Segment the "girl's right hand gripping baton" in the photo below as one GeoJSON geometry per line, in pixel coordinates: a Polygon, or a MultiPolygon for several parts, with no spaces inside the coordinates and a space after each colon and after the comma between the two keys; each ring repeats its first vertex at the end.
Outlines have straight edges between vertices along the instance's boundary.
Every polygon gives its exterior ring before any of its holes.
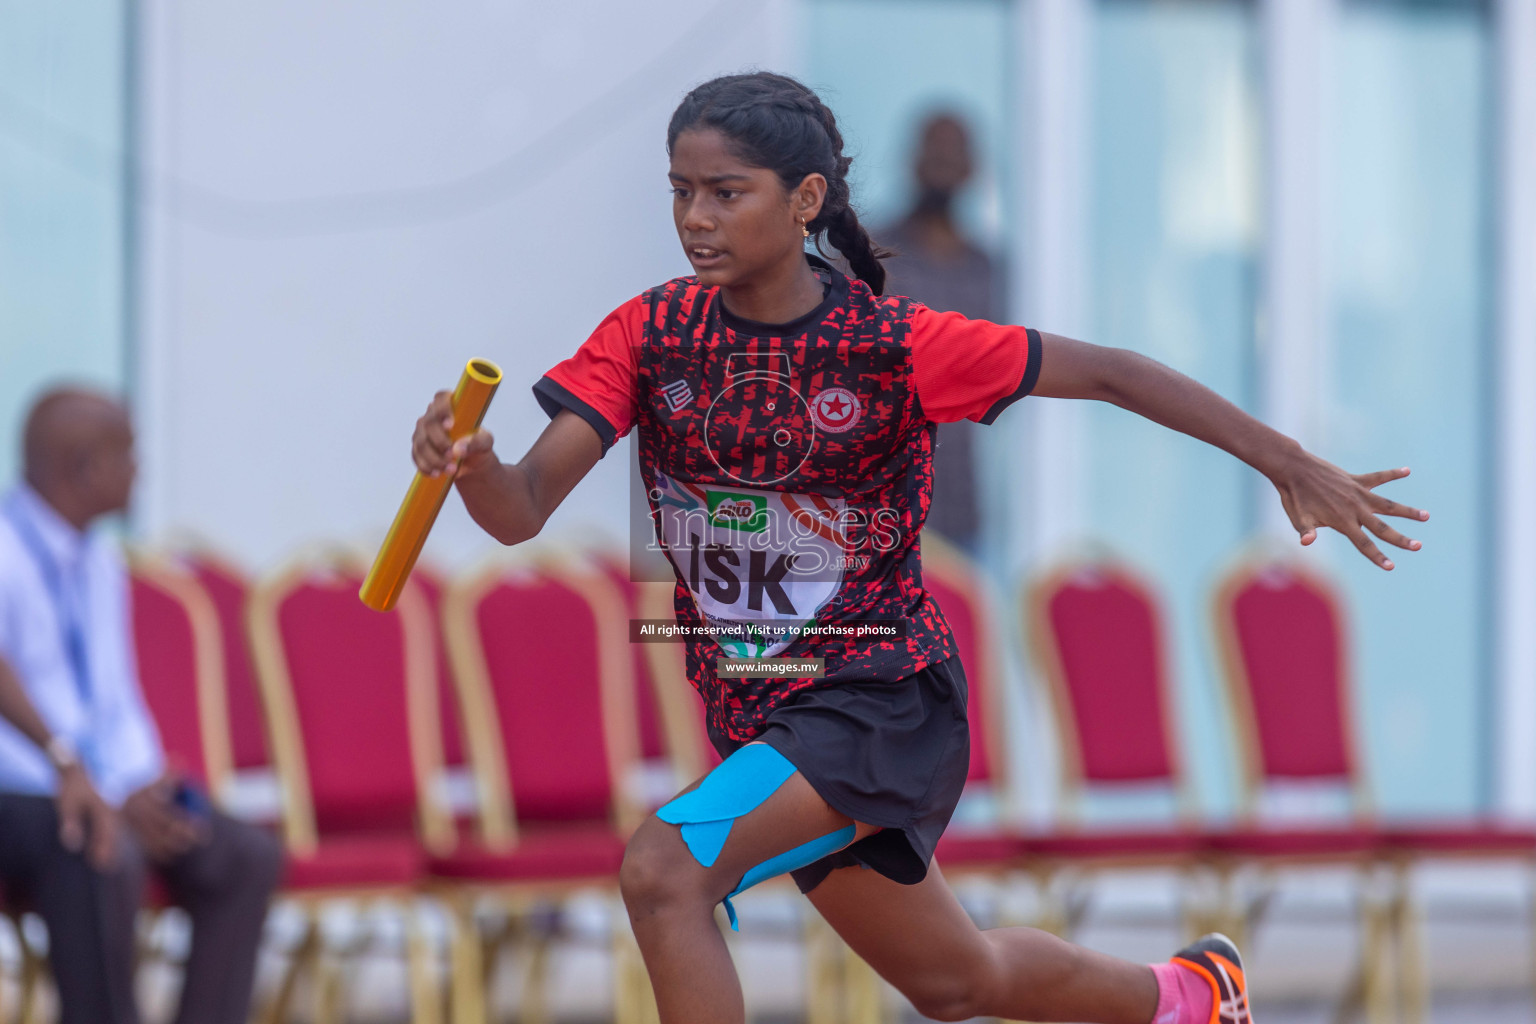
{"type": "MultiPolygon", "coordinates": [[[[418,471],[359,593],[363,604],[377,611],[388,611],[394,606],[416,561],[454,478],[447,473],[433,478],[418,471]]],[[[502,372],[494,363],[483,359],[472,359],[468,363],[451,399],[452,417],[451,440],[456,441],[475,433],[502,378],[502,372]]]]}

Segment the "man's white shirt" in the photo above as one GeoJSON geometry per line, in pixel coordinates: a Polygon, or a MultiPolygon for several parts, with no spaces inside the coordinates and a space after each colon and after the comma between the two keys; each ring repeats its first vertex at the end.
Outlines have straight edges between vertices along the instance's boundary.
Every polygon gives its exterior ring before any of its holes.
{"type": "MultiPolygon", "coordinates": [[[[128,577],[116,542],[98,531],[79,532],[25,484],[0,499],[0,656],[11,667],[49,730],[73,741],[103,798],[115,805],[163,773],[164,760],[159,736],[142,697],[132,635],[128,577]],[[59,601],[77,601],[88,679],[84,690],[77,684],[66,635],[67,617],[59,601]],[[52,569],[39,564],[40,557],[51,559],[59,574],[51,580],[52,569]]],[[[42,751],[9,723],[0,718],[0,792],[52,795],[57,773],[42,751]]]]}

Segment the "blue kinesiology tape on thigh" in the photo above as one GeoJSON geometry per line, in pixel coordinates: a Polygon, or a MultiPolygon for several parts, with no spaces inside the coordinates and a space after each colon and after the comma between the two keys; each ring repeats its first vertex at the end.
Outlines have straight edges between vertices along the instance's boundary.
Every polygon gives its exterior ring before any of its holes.
{"type": "Polygon", "coordinates": [[[855,838],[856,827],[851,824],[845,827],[766,860],[748,871],[734,889],[723,901],[732,930],[739,931],[737,916],[731,899],[746,889],[760,882],[811,864],[845,847],[855,838]]]}
{"type": "MultiPolygon", "coordinates": [[[[714,866],[736,819],[756,809],[797,770],[783,755],[767,744],[753,743],[739,748],[703,779],[697,788],[674,799],[656,811],[659,819],[679,826],[683,839],[696,860],[705,868],[714,866]]],[[[855,826],[850,825],[764,861],[748,871],[723,901],[733,930],[739,930],[737,916],[731,898],[760,881],[806,866],[844,847],[855,837],[855,826]]]]}
{"type": "Polygon", "coordinates": [[[758,807],[795,772],[794,766],[775,749],[762,742],[740,747],[704,778],[694,790],[676,797],[656,811],[658,819],[680,826],[682,836],[690,851],[703,867],[712,867],[720,854],[735,820],[758,807]]]}

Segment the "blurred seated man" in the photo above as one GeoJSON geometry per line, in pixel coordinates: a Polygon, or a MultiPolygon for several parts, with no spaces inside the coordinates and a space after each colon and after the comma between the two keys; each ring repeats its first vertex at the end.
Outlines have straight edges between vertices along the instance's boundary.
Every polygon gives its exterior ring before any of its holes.
{"type": "Polygon", "coordinates": [[[281,863],[281,848],[267,833],[213,812],[197,789],[167,770],[155,727],[146,712],[132,652],[127,576],[113,539],[87,529],[95,520],[126,509],[135,472],[132,429],[125,408],[101,394],[64,389],[47,392],[33,407],[24,427],[24,482],[0,500],[0,884],[10,899],[41,915],[48,927],[50,964],[59,989],[62,1024],[136,1024],[132,986],[136,916],[147,868],[156,871],[192,921],[192,944],[178,1016],[178,1024],[245,1024],[248,1014],[258,943],[281,863]]]}

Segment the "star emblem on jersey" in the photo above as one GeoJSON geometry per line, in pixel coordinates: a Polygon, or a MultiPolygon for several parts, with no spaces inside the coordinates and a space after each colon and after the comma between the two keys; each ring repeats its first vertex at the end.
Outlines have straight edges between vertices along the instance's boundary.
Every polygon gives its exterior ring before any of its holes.
{"type": "Polygon", "coordinates": [[[664,386],[662,392],[671,412],[677,412],[693,402],[693,394],[687,380],[678,380],[664,386]]]}
{"type": "Polygon", "coordinates": [[[846,388],[835,387],[820,391],[811,402],[811,413],[813,421],[818,428],[833,433],[842,433],[852,428],[858,421],[862,413],[862,407],[858,397],[846,388]]]}

